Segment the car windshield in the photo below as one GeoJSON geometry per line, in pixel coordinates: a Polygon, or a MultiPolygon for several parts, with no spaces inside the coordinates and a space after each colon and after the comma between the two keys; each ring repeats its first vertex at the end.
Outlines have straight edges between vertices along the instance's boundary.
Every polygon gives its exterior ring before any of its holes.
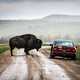
{"type": "Polygon", "coordinates": [[[62,46],[66,46],[73,47],[73,43],[70,41],[56,41],[55,40],[54,45],[59,46],[59,45],[62,46]]]}

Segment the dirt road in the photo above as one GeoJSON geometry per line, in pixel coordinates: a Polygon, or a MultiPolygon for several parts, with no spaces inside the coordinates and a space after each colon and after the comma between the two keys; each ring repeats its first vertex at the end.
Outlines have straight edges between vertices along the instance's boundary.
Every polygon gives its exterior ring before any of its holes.
{"type": "MultiPolygon", "coordinates": [[[[80,61],[75,60],[71,60],[57,57],[58,58],[52,59],[51,60],[64,69],[69,77],[70,77],[71,80],[80,80],[80,61]]],[[[49,55],[50,51],[45,49],[40,50],[45,54],[46,52],[46,56],[49,57],[49,55]]]]}
{"type": "Polygon", "coordinates": [[[0,56],[0,80],[80,80],[80,74],[79,69],[80,71],[80,67],[79,63],[78,63],[75,61],[66,60],[62,59],[48,59],[49,54],[49,50],[45,49],[42,49],[38,52],[34,50],[33,50],[29,52],[31,55],[26,56],[26,54],[25,54],[23,49],[21,49],[16,52],[15,53],[13,57],[10,56],[10,52],[8,51],[4,53],[4,54],[0,56]]]}
{"type": "MultiPolygon", "coordinates": [[[[18,53],[14,56],[9,58],[11,58],[11,63],[7,66],[5,70],[4,69],[0,77],[0,80],[26,80],[28,76],[28,70],[26,61],[26,57],[23,49],[20,49],[22,50],[19,50],[15,53],[18,53]],[[23,57],[23,55],[24,55],[24,56],[23,57]]],[[[6,64],[6,61],[5,62],[6,64]]],[[[0,63],[0,65],[1,65],[1,64],[0,63]]]]}

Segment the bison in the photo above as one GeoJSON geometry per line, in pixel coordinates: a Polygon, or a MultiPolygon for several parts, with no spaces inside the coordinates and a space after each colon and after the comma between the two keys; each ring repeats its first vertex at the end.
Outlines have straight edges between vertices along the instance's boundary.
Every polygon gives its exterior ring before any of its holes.
{"type": "Polygon", "coordinates": [[[42,40],[38,39],[37,38],[35,35],[31,34],[25,34],[23,35],[13,37],[9,40],[9,44],[11,52],[11,56],[13,56],[13,55],[12,51],[15,47],[19,49],[20,48],[24,48],[24,50],[28,56],[28,51],[32,49],[37,49],[38,51],[40,47],[41,49],[42,44],[42,40]]]}
{"type": "Polygon", "coordinates": [[[37,51],[41,48],[42,44],[42,40],[38,39],[33,39],[32,37],[29,41],[28,39],[27,45],[25,45],[25,51],[28,55],[28,51],[32,49],[36,49],[37,51]]]}

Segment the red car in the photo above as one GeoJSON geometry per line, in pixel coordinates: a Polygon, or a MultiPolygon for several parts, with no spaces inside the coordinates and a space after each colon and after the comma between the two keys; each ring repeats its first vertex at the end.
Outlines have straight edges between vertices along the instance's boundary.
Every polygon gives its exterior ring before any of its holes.
{"type": "Polygon", "coordinates": [[[51,49],[50,58],[54,58],[55,56],[68,57],[66,58],[76,59],[76,49],[73,42],[71,41],[61,40],[57,40],[53,42],[53,45],[51,45],[51,49]]]}

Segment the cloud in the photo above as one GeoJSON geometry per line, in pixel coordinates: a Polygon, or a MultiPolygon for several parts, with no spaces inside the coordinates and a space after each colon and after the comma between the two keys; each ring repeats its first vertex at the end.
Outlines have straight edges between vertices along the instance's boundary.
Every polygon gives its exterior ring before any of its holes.
{"type": "Polygon", "coordinates": [[[0,2],[12,3],[13,2],[22,2],[26,1],[37,2],[42,2],[46,1],[44,2],[49,1],[50,2],[51,1],[55,1],[56,3],[56,1],[60,2],[64,1],[62,2],[66,1],[65,2],[70,1],[74,2],[72,1],[80,1],[78,0],[0,0],[0,2]]]}
{"type": "MultiPolygon", "coordinates": [[[[80,3],[74,0],[73,1],[71,0],[65,1],[67,0],[59,0],[61,1],[57,0],[55,0],[57,1],[53,0],[54,2],[50,2],[53,1],[51,0],[42,0],[46,2],[37,2],[39,1],[43,1],[41,0],[3,0],[3,2],[5,3],[1,3],[0,1],[0,19],[5,18],[3,19],[8,18],[6,19],[11,18],[12,18],[16,19],[14,18],[22,19],[26,18],[24,19],[30,19],[41,18],[48,15],[54,14],[58,14],[73,15],[80,15],[80,3]],[[25,1],[30,1],[28,2],[23,2],[25,1]],[[50,1],[48,2],[46,1],[50,1]],[[35,2],[32,2],[33,1],[35,2]]],[[[0,0],[1,2],[2,0],[0,0]]]]}

